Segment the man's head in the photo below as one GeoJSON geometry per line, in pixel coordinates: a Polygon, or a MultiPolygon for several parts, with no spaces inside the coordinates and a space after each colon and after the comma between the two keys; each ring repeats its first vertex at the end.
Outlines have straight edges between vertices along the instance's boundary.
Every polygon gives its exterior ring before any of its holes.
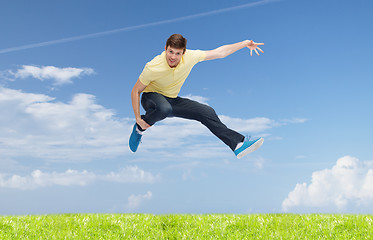
{"type": "Polygon", "coordinates": [[[187,40],[180,34],[172,34],[168,39],[165,46],[167,63],[171,68],[176,67],[179,63],[184,53],[185,53],[187,40]]]}
{"type": "Polygon", "coordinates": [[[186,49],[187,39],[186,39],[180,34],[172,34],[168,39],[166,43],[166,50],[168,46],[169,46],[175,49],[182,49],[184,54],[186,49]]]}

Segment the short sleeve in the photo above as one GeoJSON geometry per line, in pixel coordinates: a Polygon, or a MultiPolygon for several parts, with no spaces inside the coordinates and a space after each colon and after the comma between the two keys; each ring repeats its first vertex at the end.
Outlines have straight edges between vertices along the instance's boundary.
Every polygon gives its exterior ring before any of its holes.
{"type": "Polygon", "coordinates": [[[206,58],[206,54],[205,51],[199,50],[187,50],[188,52],[188,56],[189,54],[188,59],[190,59],[193,63],[194,64],[195,64],[202,61],[206,58]]]}
{"type": "Polygon", "coordinates": [[[147,65],[146,65],[143,70],[139,77],[140,82],[145,85],[146,85],[146,86],[150,84],[151,80],[151,72],[147,65]]]}
{"type": "Polygon", "coordinates": [[[200,56],[199,57],[199,62],[204,61],[206,57],[206,52],[201,50],[196,50],[198,51],[200,56]]]}

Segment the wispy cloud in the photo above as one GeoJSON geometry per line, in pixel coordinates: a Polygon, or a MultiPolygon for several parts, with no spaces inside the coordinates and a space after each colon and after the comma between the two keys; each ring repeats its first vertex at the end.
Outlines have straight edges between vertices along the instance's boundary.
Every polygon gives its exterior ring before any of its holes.
{"type": "Polygon", "coordinates": [[[42,66],[40,67],[28,65],[23,65],[22,68],[18,69],[14,72],[9,69],[8,73],[15,78],[22,78],[20,79],[31,77],[41,80],[41,81],[50,80],[53,82],[53,85],[58,86],[72,83],[72,78],[76,78],[85,75],[89,75],[94,74],[94,70],[90,68],[72,68],[74,67],[61,68],[53,66],[42,66]]]}
{"type": "Polygon", "coordinates": [[[207,103],[209,99],[205,97],[193,95],[191,94],[187,94],[189,95],[182,96],[182,97],[191,99],[192,100],[205,104],[209,105],[207,104],[209,103],[207,103]]]}
{"type": "Polygon", "coordinates": [[[0,172],[0,188],[9,188],[25,190],[35,189],[37,188],[55,186],[85,186],[91,184],[96,181],[102,181],[122,183],[153,183],[161,177],[145,171],[136,166],[128,166],[128,167],[121,169],[116,172],[112,172],[105,174],[97,174],[93,172],[89,172],[85,170],[81,171],[68,169],[66,172],[43,172],[40,170],[34,170],[29,176],[25,176],[2,174],[0,172]]]}
{"type": "Polygon", "coordinates": [[[280,121],[280,122],[285,125],[287,124],[300,123],[304,123],[309,120],[305,118],[293,118],[291,119],[284,119],[280,121]]]}
{"type": "Polygon", "coordinates": [[[134,211],[139,208],[139,207],[143,202],[143,201],[152,199],[153,195],[151,191],[149,191],[145,194],[141,195],[132,195],[128,197],[128,202],[125,208],[126,208],[127,211],[134,211]]]}
{"type": "Polygon", "coordinates": [[[153,197],[153,193],[150,191],[148,191],[144,194],[131,194],[128,198],[126,203],[115,204],[113,207],[111,207],[109,211],[112,212],[137,212],[142,204],[146,201],[148,201],[152,199],[153,197]]]}
{"type": "Polygon", "coordinates": [[[121,28],[105,31],[90,34],[86,34],[72,37],[65,38],[37,43],[24,45],[22,46],[0,49],[0,54],[18,51],[35,48],[52,45],[63,43],[76,41],[91,38],[95,38],[118,33],[123,32],[127,32],[140,29],[162,25],[172,23],[184,21],[224,13],[257,6],[268,4],[273,2],[280,1],[278,0],[263,0],[261,1],[253,2],[236,6],[215,10],[205,12],[182,17],[165,20],[149,23],[132,26],[121,28]]]}

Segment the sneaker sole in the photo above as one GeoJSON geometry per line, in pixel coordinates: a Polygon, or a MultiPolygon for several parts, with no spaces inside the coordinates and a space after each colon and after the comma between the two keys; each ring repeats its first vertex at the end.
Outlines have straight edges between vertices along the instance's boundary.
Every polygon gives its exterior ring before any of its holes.
{"type": "Polygon", "coordinates": [[[260,148],[264,141],[264,140],[265,139],[261,138],[249,147],[237,155],[238,160],[239,159],[252,152],[253,152],[259,148],[260,148]]]}

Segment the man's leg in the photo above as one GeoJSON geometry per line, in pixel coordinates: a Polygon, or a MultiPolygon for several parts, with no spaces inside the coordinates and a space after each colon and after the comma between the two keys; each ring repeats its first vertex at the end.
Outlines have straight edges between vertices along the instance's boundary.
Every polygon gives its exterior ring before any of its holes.
{"type": "Polygon", "coordinates": [[[169,116],[172,112],[172,107],[170,103],[168,101],[166,97],[158,93],[152,92],[148,93],[143,93],[141,100],[141,103],[146,112],[146,114],[141,116],[143,120],[152,126],[153,125],[157,122],[162,120],[169,116]]]}
{"type": "MultiPolygon", "coordinates": [[[[152,125],[158,121],[162,120],[170,115],[172,111],[172,107],[165,97],[160,94],[156,93],[143,93],[141,100],[141,104],[146,111],[146,114],[141,116],[144,121],[151,125],[152,125]]],[[[129,141],[129,146],[132,152],[136,152],[139,145],[141,141],[143,129],[136,123],[133,128],[129,141]]]]}
{"type": "Polygon", "coordinates": [[[244,136],[236,131],[230,129],[220,121],[214,109],[208,105],[197,102],[190,99],[178,97],[171,100],[172,110],[172,115],[176,117],[186,118],[187,119],[196,120],[200,122],[207,127],[210,131],[227,145],[234,151],[239,143],[244,141],[244,136]]]}

